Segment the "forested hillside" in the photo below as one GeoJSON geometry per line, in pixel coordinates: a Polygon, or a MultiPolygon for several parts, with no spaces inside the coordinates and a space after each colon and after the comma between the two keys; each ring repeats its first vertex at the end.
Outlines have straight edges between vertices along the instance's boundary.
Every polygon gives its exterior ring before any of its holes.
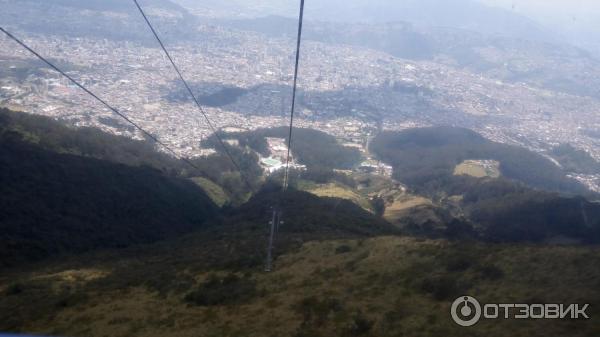
{"type": "Polygon", "coordinates": [[[576,181],[566,177],[566,172],[545,157],[523,148],[492,142],[472,131],[460,128],[440,127],[430,128],[411,129],[400,132],[385,132],[377,136],[371,144],[371,150],[383,160],[394,166],[394,177],[399,180],[424,193],[430,193],[446,186],[454,178],[453,173],[456,166],[465,160],[479,159],[484,160],[496,160],[500,162],[500,169],[502,176],[528,185],[532,187],[551,191],[571,193],[586,193],[587,189],[576,181]]]}
{"type": "MultiPolygon", "coordinates": [[[[162,152],[158,151],[154,142],[150,140],[140,141],[125,137],[112,135],[95,128],[73,128],[47,117],[40,116],[0,109],[0,135],[8,136],[12,135],[50,151],[75,155],[103,160],[135,167],[151,167],[171,177],[191,178],[204,177],[219,185],[225,190],[232,201],[238,203],[244,201],[250,192],[236,168],[227,156],[223,154],[196,158],[192,160],[195,167],[162,152]]],[[[230,152],[245,173],[245,177],[250,183],[252,188],[258,188],[262,175],[262,170],[258,165],[256,156],[236,148],[230,148],[230,152]]]]}
{"type": "Polygon", "coordinates": [[[27,141],[46,150],[94,158],[131,166],[149,166],[166,172],[171,170],[175,173],[183,168],[184,164],[170,156],[157,151],[153,142],[149,141],[137,141],[127,137],[111,135],[95,128],[73,128],[47,117],[19,112],[11,111],[7,109],[0,108],[0,134],[6,137],[12,132],[27,141]]]}
{"type": "Polygon", "coordinates": [[[57,254],[79,252],[102,247],[121,247],[164,239],[199,228],[206,221],[216,215],[216,207],[203,191],[188,181],[167,176],[151,168],[136,168],[85,157],[51,152],[8,135],[3,135],[0,139],[0,184],[2,191],[0,198],[0,235],[3,244],[0,250],[0,266],[13,266],[23,261],[34,260],[57,254]]]}
{"type": "Polygon", "coordinates": [[[370,149],[383,160],[392,164],[394,168],[394,177],[419,193],[431,197],[460,217],[466,217],[486,240],[509,242],[529,241],[540,242],[563,236],[585,242],[600,242],[600,204],[588,201],[581,195],[591,198],[597,197],[577,182],[566,177],[566,173],[558,166],[542,156],[521,148],[491,142],[474,132],[465,129],[438,127],[384,133],[375,138],[370,149]],[[463,161],[474,160],[497,160],[500,164],[501,178],[477,178],[454,174],[454,168],[463,161]]]}
{"type": "MultiPolygon", "coordinates": [[[[0,147],[1,186],[0,205],[7,210],[0,215],[0,223],[4,245],[0,250],[0,266],[9,266],[57,254],[79,252],[98,248],[121,247],[164,239],[219,223],[234,232],[244,232],[251,236],[264,235],[258,230],[270,216],[270,207],[278,205],[286,212],[286,229],[305,239],[328,236],[335,238],[396,233],[395,229],[383,220],[347,201],[330,198],[322,199],[308,193],[291,191],[281,200],[280,186],[264,189],[243,206],[234,209],[230,206],[244,203],[250,194],[239,173],[228,158],[223,154],[193,159],[194,168],[182,161],[157,151],[153,143],[110,135],[94,128],[71,128],[49,118],[4,110],[0,111],[0,147]],[[200,187],[207,189],[226,208],[220,211],[200,187]]],[[[299,130],[298,147],[308,163],[318,165],[320,160],[343,149],[334,138],[314,130],[299,130]],[[309,148],[315,141],[324,139],[325,152],[317,152],[317,158],[307,157],[309,148]]],[[[246,179],[258,190],[263,180],[256,153],[228,145],[229,150],[241,168],[246,179]]],[[[283,129],[262,131],[259,145],[263,144],[265,135],[283,136],[283,129]]],[[[326,168],[336,167],[339,163],[341,157],[333,158],[326,168]]],[[[330,177],[332,171],[318,176],[330,177]]],[[[249,140],[240,137],[243,143],[249,140]]]]}
{"type": "Polygon", "coordinates": [[[600,163],[593,158],[585,151],[575,149],[574,147],[568,144],[562,144],[552,149],[551,156],[556,159],[567,172],[572,172],[584,174],[595,174],[600,171],[600,163]]]}

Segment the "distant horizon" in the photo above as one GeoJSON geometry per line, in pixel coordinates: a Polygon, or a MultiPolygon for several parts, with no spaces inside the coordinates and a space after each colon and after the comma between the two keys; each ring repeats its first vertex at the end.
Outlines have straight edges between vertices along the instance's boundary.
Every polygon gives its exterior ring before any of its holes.
{"type": "Polygon", "coordinates": [[[600,2],[592,0],[575,0],[571,1],[561,0],[476,0],[485,4],[496,7],[512,10],[519,14],[524,15],[542,23],[554,22],[565,25],[584,27],[595,30],[600,29],[597,18],[600,17],[600,2]]]}

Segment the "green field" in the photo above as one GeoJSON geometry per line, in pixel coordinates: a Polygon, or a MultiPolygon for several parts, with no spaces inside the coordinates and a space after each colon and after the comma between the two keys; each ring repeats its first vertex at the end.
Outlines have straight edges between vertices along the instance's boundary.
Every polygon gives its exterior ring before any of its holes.
{"type": "Polygon", "coordinates": [[[477,178],[482,178],[486,177],[493,178],[499,178],[501,175],[499,167],[499,163],[496,161],[492,161],[489,163],[473,160],[467,160],[456,166],[454,171],[454,175],[468,175],[477,178]]]}
{"type": "Polygon", "coordinates": [[[361,195],[349,187],[338,183],[318,184],[306,181],[298,183],[300,189],[320,197],[330,197],[343,199],[351,201],[366,210],[372,211],[372,207],[370,202],[366,197],[361,195]]]}
{"type": "Polygon", "coordinates": [[[407,211],[414,208],[432,206],[431,200],[417,196],[406,195],[395,198],[394,201],[388,206],[387,206],[384,214],[384,218],[392,223],[399,220],[405,216],[407,211]]]}
{"type": "Polygon", "coordinates": [[[205,178],[201,177],[192,178],[192,181],[202,188],[204,191],[211,199],[214,203],[221,207],[229,202],[229,198],[225,192],[220,186],[209,180],[205,178]]]}

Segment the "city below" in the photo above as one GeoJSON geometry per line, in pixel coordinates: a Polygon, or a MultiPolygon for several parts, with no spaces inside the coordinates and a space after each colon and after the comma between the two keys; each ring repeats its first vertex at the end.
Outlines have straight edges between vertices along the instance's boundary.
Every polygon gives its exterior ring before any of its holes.
{"type": "MultiPolygon", "coordinates": [[[[365,153],[369,139],[379,130],[395,130],[436,125],[449,125],[469,128],[496,142],[522,146],[547,156],[552,147],[567,143],[600,161],[600,138],[592,131],[600,129],[600,100],[534,87],[524,83],[507,83],[429,61],[407,61],[379,51],[354,46],[334,45],[307,41],[302,52],[296,127],[321,130],[336,137],[345,145],[359,148],[365,153]]],[[[70,75],[176,150],[179,155],[190,157],[210,155],[214,149],[201,148],[201,142],[213,132],[190,98],[186,97],[174,72],[159,48],[130,42],[46,35],[32,35],[17,31],[16,36],[27,36],[26,41],[41,54],[64,65],[70,75]]],[[[220,37],[209,39],[202,45],[177,44],[168,46],[184,75],[201,97],[233,96],[203,107],[209,118],[218,129],[251,130],[286,125],[289,121],[294,43],[288,39],[269,38],[259,34],[211,27],[210,34],[220,37]]],[[[142,135],[54,71],[41,67],[29,72],[22,70],[37,61],[6,37],[0,37],[0,65],[11,75],[0,78],[0,104],[11,109],[50,116],[77,126],[93,126],[112,133],[140,139],[142,135]]],[[[594,191],[600,191],[600,175],[570,174],[594,191]]]]}

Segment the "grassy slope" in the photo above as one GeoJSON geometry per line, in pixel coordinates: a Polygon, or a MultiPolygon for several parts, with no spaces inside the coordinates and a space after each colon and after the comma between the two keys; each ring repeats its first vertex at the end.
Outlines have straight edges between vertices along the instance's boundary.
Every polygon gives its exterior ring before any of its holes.
{"type": "Polygon", "coordinates": [[[399,220],[403,217],[406,216],[406,212],[413,208],[422,207],[433,206],[431,200],[419,196],[405,195],[395,198],[394,200],[386,209],[384,214],[384,218],[392,223],[399,220]]]}
{"type": "Polygon", "coordinates": [[[343,199],[351,201],[362,208],[368,211],[372,211],[372,204],[363,196],[362,196],[349,187],[339,183],[317,184],[306,181],[300,183],[298,187],[303,190],[320,197],[330,197],[343,199]]]}
{"type": "Polygon", "coordinates": [[[311,241],[277,258],[275,273],[263,273],[259,267],[246,269],[246,278],[256,283],[257,292],[253,297],[234,304],[203,307],[188,304],[183,299],[190,290],[213,274],[223,275],[240,269],[211,268],[202,263],[202,256],[182,254],[184,250],[209,251],[210,247],[197,248],[196,238],[181,242],[178,249],[164,250],[160,247],[149,247],[143,256],[143,250],[115,260],[102,256],[82,261],[74,260],[34,271],[0,278],[0,312],[8,313],[8,308],[14,308],[9,317],[1,317],[0,330],[59,334],[66,336],[381,336],[462,336],[468,332],[472,336],[597,336],[600,332],[598,321],[507,321],[483,322],[468,331],[453,324],[449,316],[449,304],[459,295],[470,294],[485,302],[540,302],[591,303],[591,317],[600,316],[600,269],[594,268],[600,261],[600,249],[594,248],[462,244],[457,245],[443,241],[425,241],[399,237],[379,237],[361,240],[311,241]],[[351,327],[358,322],[372,322],[370,330],[362,334],[351,327]],[[145,283],[130,282],[135,277],[146,278],[145,283]],[[177,264],[180,254],[187,256],[186,262],[177,264]],[[18,279],[20,286],[8,285],[18,279]],[[160,274],[166,268],[170,273],[160,274]],[[21,319],[28,314],[31,319],[21,319]]]}
{"type": "Polygon", "coordinates": [[[457,165],[454,171],[454,175],[468,175],[477,178],[483,178],[488,177],[493,178],[497,178],[501,175],[498,169],[494,168],[490,169],[487,169],[483,166],[478,163],[474,163],[473,161],[467,161],[462,162],[461,164],[457,165]]]}
{"type": "Polygon", "coordinates": [[[221,207],[230,201],[225,191],[221,187],[210,180],[202,177],[196,177],[191,179],[194,183],[200,187],[211,199],[215,204],[221,207]]]}

